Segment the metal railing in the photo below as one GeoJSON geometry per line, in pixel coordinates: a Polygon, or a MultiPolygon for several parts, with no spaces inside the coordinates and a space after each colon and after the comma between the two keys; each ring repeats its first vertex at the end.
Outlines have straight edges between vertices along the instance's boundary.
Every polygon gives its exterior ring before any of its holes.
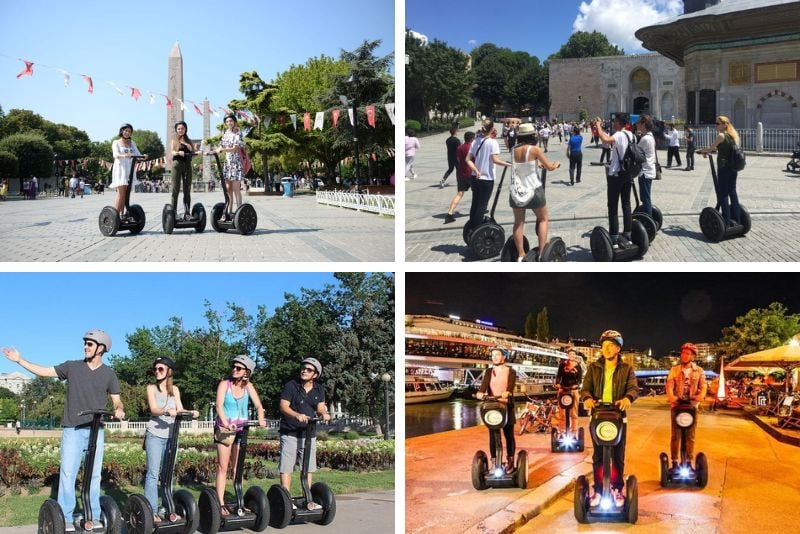
{"type": "MultiPolygon", "coordinates": [[[[740,139],[740,144],[745,151],[752,152],[766,152],[790,154],[798,149],[798,142],[800,142],[800,129],[768,129],[764,128],[762,138],[762,149],[759,151],[759,138],[757,129],[737,129],[740,139]]],[[[717,138],[717,130],[712,127],[694,128],[695,138],[695,147],[704,148],[710,145],[717,138]]],[[[686,141],[681,131],[680,140],[681,149],[686,149],[686,141]]]]}
{"type": "Polygon", "coordinates": [[[316,198],[317,203],[370,212],[391,216],[395,216],[395,198],[390,196],[363,194],[341,191],[316,191],[316,198]]]}

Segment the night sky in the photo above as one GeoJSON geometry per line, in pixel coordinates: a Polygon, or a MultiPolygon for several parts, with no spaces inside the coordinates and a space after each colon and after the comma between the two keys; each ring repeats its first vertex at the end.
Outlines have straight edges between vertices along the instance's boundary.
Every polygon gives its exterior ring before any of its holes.
{"type": "Polygon", "coordinates": [[[548,310],[551,337],[567,340],[571,337],[596,340],[606,328],[621,331],[626,348],[652,349],[654,357],[661,357],[678,348],[684,341],[715,342],[719,340],[722,328],[732,325],[737,317],[754,308],[765,308],[772,302],[781,302],[793,313],[800,313],[800,275],[788,273],[406,273],[406,314],[457,315],[466,320],[482,319],[520,333],[524,333],[524,322],[529,311],[536,315],[545,305],[548,310]]]}

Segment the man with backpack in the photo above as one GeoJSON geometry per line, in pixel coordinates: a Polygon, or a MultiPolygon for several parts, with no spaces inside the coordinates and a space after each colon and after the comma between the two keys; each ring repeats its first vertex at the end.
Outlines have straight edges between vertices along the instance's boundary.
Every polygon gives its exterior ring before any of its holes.
{"type": "Polygon", "coordinates": [[[626,129],[629,123],[629,115],[625,113],[616,113],[612,125],[615,131],[611,136],[602,129],[602,124],[599,120],[595,120],[595,125],[601,142],[605,143],[611,147],[611,161],[606,170],[607,176],[607,193],[609,224],[609,232],[612,239],[612,243],[623,248],[631,246],[632,212],[630,198],[632,180],[640,175],[645,158],[642,148],[637,145],[635,135],[626,129]],[[621,200],[623,219],[623,233],[619,234],[618,212],[617,208],[621,200]]]}

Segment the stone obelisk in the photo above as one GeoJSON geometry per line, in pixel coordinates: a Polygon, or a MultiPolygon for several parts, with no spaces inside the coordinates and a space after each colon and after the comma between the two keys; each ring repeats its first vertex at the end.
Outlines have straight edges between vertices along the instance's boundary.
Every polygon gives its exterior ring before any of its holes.
{"type": "MultiPolygon", "coordinates": [[[[210,117],[211,113],[208,98],[206,97],[203,102],[203,153],[207,148],[207,144],[210,137],[210,117]]],[[[211,161],[211,157],[207,156],[203,156],[203,181],[207,184],[209,180],[214,180],[215,178],[212,173],[211,161]]]]}
{"type": "Polygon", "coordinates": [[[166,135],[164,141],[165,147],[166,169],[171,169],[172,161],[171,151],[169,148],[170,142],[174,134],[174,127],[175,123],[184,120],[184,114],[178,99],[183,101],[184,97],[183,78],[183,62],[179,44],[177,40],[169,54],[168,63],[168,82],[167,95],[172,104],[171,108],[167,108],[167,124],[166,135]]]}

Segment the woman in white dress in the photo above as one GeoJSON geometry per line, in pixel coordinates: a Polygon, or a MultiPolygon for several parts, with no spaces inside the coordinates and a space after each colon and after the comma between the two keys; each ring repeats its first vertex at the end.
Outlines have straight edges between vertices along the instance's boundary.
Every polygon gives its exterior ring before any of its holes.
{"type": "MultiPolygon", "coordinates": [[[[115,207],[117,211],[121,216],[125,207],[125,199],[128,188],[128,180],[133,162],[132,156],[143,156],[134,142],[131,138],[133,129],[131,125],[126,123],[121,126],[119,132],[120,138],[112,142],[112,150],[114,158],[114,163],[112,169],[112,181],[108,188],[117,189],[117,197],[115,200],[115,207]]],[[[132,185],[134,186],[139,183],[136,176],[136,171],[134,168],[132,185]]]]}
{"type": "Polygon", "coordinates": [[[225,115],[224,122],[226,129],[220,142],[220,147],[213,152],[218,153],[222,152],[226,153],[226,159],[223,168],[223,173],[225,178],[228,191],[229,202],[225,216],[229,218],[234,211],[233,204],[235,203],[237,208],[242,205],[241,186],[241,182],[243,178],[243,165],[240,152],[244,147],[244,139],[233,114],[225,115]]]}

